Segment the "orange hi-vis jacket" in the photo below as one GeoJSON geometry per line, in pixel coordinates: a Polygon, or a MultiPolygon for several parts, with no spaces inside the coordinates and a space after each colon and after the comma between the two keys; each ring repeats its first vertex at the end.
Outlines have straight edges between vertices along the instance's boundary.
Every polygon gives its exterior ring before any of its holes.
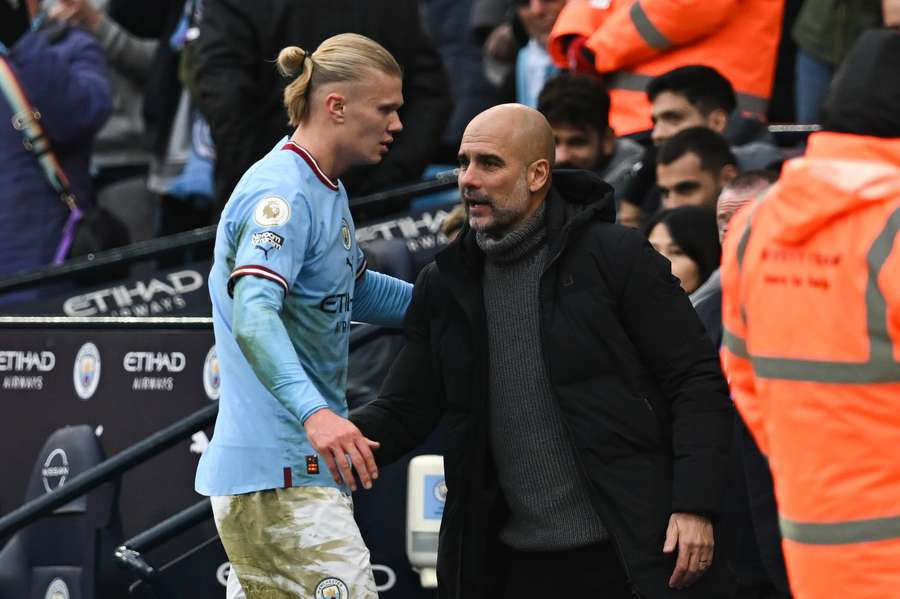
{"type": "Polygon", "coordinates": [[[548,50],[555,63],[562,68],[568,67],[565,49],[569,35],[588,36],[586,47],[594,53],[596,71],[604,77],[611,96],[610,124],[619,136],[651,129],[650,106],[645,94],[646,85],[652,78],[682,66],[700,64],[715,68],[732,83],[738,95],[738,107],[743,113],[765,117],[773,85],[777,50],[780,38],[784,0],[570,0],[558,17],[548,41],[548,50]]]}
{"type": "Polygon", "coordinates": [[[731,222],[725,242],[722,270],[724,341],[722,355],[734,401],[769,461],[774,478],[784,550],[791,587],[797,599],[884,599],[900,596],[900,234],[900,140],[820,132],[810,137],[807,155],[787,163],[781,179],[760,203],[744,207],[731,222]]]}

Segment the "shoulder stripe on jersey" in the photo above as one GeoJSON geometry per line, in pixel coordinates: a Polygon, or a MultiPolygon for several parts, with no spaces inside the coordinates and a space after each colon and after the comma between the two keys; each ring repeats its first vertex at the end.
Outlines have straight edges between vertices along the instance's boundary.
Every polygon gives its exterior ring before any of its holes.
{"type": "Polygon", "coordinates": [[[368,267],[367,260],[364,256],[362,263],[357,269],[355,275],[355,279],[359,279],[364,274],[368,267]]]}
{"type": "Polygon", "coordinates": [[[271,270],[261,266],[253,265],[247,265],[236,268],[229,277],[228,284],[228,290],[229,296],[233,297],[233,288],[238,278],[248,275],[264,278],[275,282],[279,284],[283,287],[286,294],[288,294],[289,286],[286,280],[279,274],[271,270]]]}
{"type": "Polygon", "coordinates": [[[292,141],[287,142],[281,149],[291,151],[302,157],[307,163],[322,183],[326,185],[330,189],[337,192],[340,188],[324,173],[313,156],[304,148],[292,141]]]}

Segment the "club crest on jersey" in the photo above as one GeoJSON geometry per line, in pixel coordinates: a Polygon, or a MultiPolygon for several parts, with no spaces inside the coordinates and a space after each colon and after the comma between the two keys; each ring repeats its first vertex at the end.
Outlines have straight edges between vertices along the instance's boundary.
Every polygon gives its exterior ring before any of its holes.
{"type": "Polygon", "coordinates": [[[342,219],[341,233],[341,239],[343,246],[349,252],[352,246],[352,241],[349,224],[346,219],[342,219]]]}
{"type": "Polygon", "coordinates": [[[291,211],[289,204],[283,199],[273,195],[258,202],[254,210],[254,220],[258,225],[266,227],[274,227],[283,225],[290,219],[291,211]]]}
{"type": "Polygon", "coordinates": [[[316,599],[348,599],[350,594],[347,585],[340,579],[334,577],[330,577],[321,581],[317,586],[315,590],[315,595],[316,599]]]}

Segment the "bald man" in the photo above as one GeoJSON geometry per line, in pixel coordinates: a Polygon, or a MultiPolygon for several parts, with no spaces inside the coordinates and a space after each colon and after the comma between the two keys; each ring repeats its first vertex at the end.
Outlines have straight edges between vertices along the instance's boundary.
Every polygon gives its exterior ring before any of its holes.
{"type": "MultiPolygon", "coordinates": [[[[768,190],[778,179],[778,173],[766,170],[755,170],[739,175],[724,186],[716,202],[716,218],[720,242],[724,239],[730,220],[744,205],[765,195],[768,190]]],[[[717,347],[721,341],[721,274],[717,268],[705,282],[689,296],[707,330],[717,347]]]]}
{"type": "Polygon", "coordinates": [[[466,128],[459,151],[459,188],[469,216],[461,234],[419,276],[406,322],[406,345],[395,361],[378,399],[350,415],[366,437],[382,443],[375,460],[384,465],[421,444],[442,418],[444,423],[446,494],[440,540],[420,535],[413,543],[422,551],[438,549],[439,597],[458,599],[580,596],[612,599],[682,597],[730,597],[728,571],[715,559],[713,522],[718,507],[730,437],[731,410],[716,353],[667,263],[637,232],[616,225],[611,187],[589,171],[553,171],[554,142],[550,126],[540,113],[520,105],[499,105],[477,116],[466,128]]]}

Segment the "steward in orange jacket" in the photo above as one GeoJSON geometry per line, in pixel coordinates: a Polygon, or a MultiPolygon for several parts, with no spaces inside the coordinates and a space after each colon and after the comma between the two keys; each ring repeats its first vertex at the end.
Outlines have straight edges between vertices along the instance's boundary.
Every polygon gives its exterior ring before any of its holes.
{"type": "Polygon", "coordinates": [[[581,48],[588,50],[598,74],[603,75],[611,95],[610,124],[618,136],[651,129],[650,105],[645,95],[646,84],[653,78],[678,67],[694,64],[710,65],[724,75],[733,85],[737,93],[739,111],[764,118],[771,94],[781,29],[784,0],[570,0],[559,16],[549,38],[548,49],[555,63],[562,68],[570,68],[574,59],[582,60],[581,48]]]}
{"type": "Polygon", "coordinates": [[[722,264],[724,344],[723,361],[735,402],[769,462],[774,478],[787,570],[796,599],[883,599],[900,596],[900,234],[900,39],[900,31],[873,30],[862,37],[835,80],[825,132],[811,136],[806,156],[787,163],[781,179],[761,203],[747,207],[731,221],[722,264]]]}

